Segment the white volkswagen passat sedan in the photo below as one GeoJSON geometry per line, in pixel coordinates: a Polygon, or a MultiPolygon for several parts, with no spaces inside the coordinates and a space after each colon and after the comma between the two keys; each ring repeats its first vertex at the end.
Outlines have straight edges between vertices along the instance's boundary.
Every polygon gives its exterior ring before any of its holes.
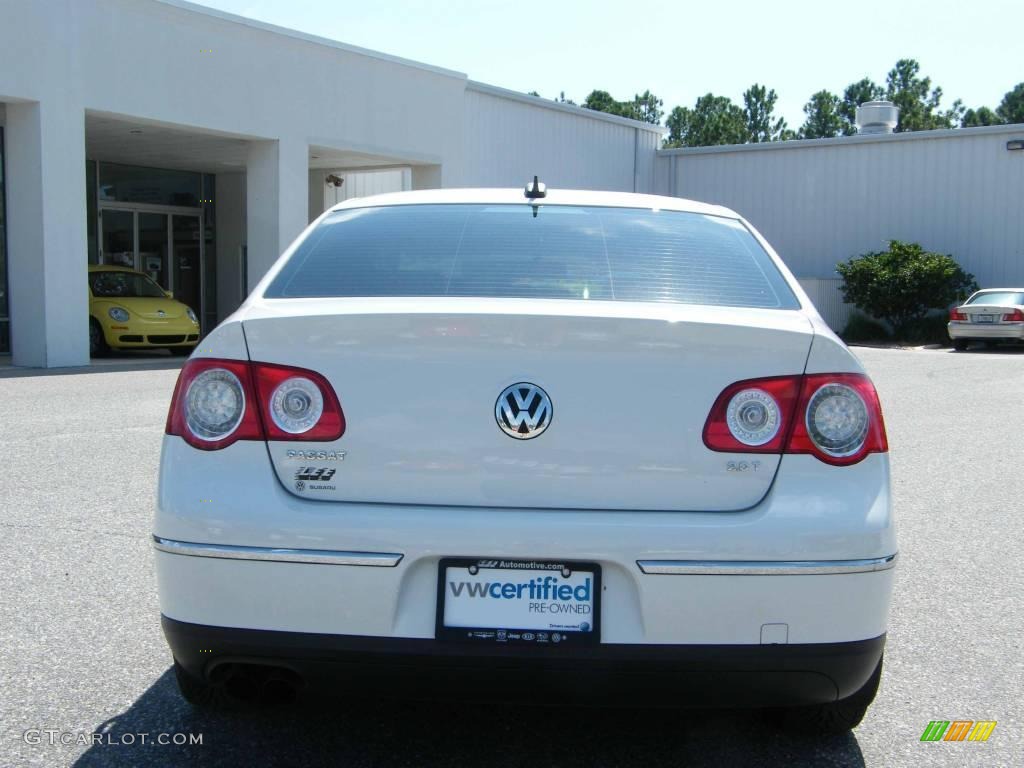
{"type": "Polygon", "coordinates": [[[730,210],[675,198],[543,189],[453,190],[405,193],[346,201],[324,214],[286,251],[239,310],[206,338],[181,371],[166,424],[154,534],[162,618],[182,693],[192,702],[221,704],[324,686],[347,692],[390,693],[400,681],[429,696],[457,690],[463,681],[478,693],[561,702],[576,695],[627,704],[782,706],[808,728],[833,731],[857,725],[878,687],[895,557],[886,437],[876,392],[856,358],[828,329],[783,263],[752,227],[730,210]]]}
{"type": "Polygon", "coordinates": [[[983,341],[990,347],[1002,341],[1024,341],[1024,288],[994,288],[977,291],[961,305],[951,310],[947,327],[955,349],[959,351],[966,350],[972,341],[983,341]]]}

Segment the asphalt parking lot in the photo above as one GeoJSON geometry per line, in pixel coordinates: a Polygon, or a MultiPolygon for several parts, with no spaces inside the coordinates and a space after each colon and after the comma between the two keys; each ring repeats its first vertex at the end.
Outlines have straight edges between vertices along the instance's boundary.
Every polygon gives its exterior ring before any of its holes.
{"type": "Polygon", "coordinates": [[[137,370],[106,365],[94,372],[33,375],[8,369],[0,375],[0,766],[109,765],[292,765],[389,766],[790,765],[883,766],[948,765],[1010,766],[1021,763],[1024,666],[1024,439],[1024,351],[858,350],[879,388],[888,425],[902,553],[880,694],[864,723],[851,735],[828,743],[807,743],[777,733],[763,717],[745,712],[708,712],[528,709],[493,704],[485,694],[463,704],[345,702],[239,715],[196,714],[178,697],[160,627],[149,538],[160,440],[176,370],[171,363],[137,370]],[[920,743],[919,738],[929,720],[997,720],[998,724],[987,743],[920,743]],[[153,743],[158,734],[202,735],[201,746],[153,743]],[[82,746],[79,734],[102,743],[82,746]]]}

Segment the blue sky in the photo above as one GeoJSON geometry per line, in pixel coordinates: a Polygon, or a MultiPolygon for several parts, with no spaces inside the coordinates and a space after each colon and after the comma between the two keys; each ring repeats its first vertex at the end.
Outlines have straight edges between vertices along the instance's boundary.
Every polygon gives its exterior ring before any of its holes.
{"type": "Polygon", "coordinates": [[[473,79],[523,92],[535,90],[550,98],[562,91],[579,103],[594,88],[605,89],[621,100],[649,88],[664,100],[666,111],[677,104],[692,105],[698,96],[710,91],[740,101],[743,90],[756,80],[779,93],[778,111],[796,128],[803,122],[802,107],[811,93],[824,88],[840,93],[846,85],[866,75],[881,83],[898,57],[917,58],[924,74],[944,89],[944,106],[959,96],[967,106],[996,106],[1005,92],[1024,79],[1024,51],[1021,0],[930,0],[856,0],[852,2],[701,2],[650,0],[514,0],[205,0],[202,4],[263,21],[467,73],[473,79]]]}

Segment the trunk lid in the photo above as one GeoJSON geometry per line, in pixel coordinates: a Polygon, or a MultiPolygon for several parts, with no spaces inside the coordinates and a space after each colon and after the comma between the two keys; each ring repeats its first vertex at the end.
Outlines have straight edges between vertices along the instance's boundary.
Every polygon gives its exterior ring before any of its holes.
{"type": "Polygon", "coordinates": [[[767,494],[780,458],[776,455],[741,455],[708,451],[701,432],[716,396],[728,385],[742,379],[803,373],[813,334],[808,318],[796,311],[570,301],[383,299],[302,299],[261,302],[248,309],[243,324],[251,360],[304,367],[326,376],[339,396],[347,423],[345,435],[333,443],[270,441],[268,448],[279,479],[288,490],[305,498],[349,502],[616,510],[737,510],[755,505],[767,494]],[[542,388],[551,400],[551,419],[546,431],[532,439],[516,439],[501,431],[495,405],[503,390],[522,381],[542,388]],[[737,457],[759,462],[742,472],[727,468],[737,457]]]}
{"type": "Polygon", "coordinates": [[[957,310],[967,315],[968,322],[977,323],[989,323],[998,324],[1010,321],[1004,321],[1004,315],[1011,315],[1020,310],[1020,307],[1008,305],[977,304],[963,305],[957,310]]]}

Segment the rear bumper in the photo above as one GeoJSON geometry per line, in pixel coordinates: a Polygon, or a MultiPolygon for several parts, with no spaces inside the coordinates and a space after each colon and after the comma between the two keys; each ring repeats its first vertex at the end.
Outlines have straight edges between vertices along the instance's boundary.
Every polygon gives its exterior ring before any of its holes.
{"type": "Polygon", "coordinates": [[[960,322],[947,324],[948,333],[951,339],[964,339],[995,340],[999,339],[1016,340],[1024,340],[1024,323],[993,324],[989,323],[969,323],[960,322]]]}
{"type": "Polygon", "coordinates": [[[263,443],[241,441],[219,452],[197,451],[178,437],[165,436],[155,534],[162,540],[215,549],[211,557],[172,545],[154,552],[162,614],[191,624],[312,634],[434,640],[439,560],[448,556],[590,561],[602,567],[601,641],[611,645],[760,646],[763,641],[796,645],[846,643],[885,634],[894,570],[838,565],[887,558],[898,551],[889,500],[887,455],[873,454],[852,467],[830,467],[807,455],[786,456],[767,498],[750,510],[722,513],[623,512],[567,510],[452,508],[322,502],[298,498],[279,485],[263,443]],[[828,573],[800,568],[800,563],[827,563],[828,573]],[[253,558],[253,550],[276,551],[272,558],[253,558]]]}
{"type": "Polygon", "coordinates": [[[431,699],[478,695],[482,689],[501,699],[553,703],[573,700],[621,705],[694,706],[779,706],[823,703],[847,697],[864,685],[878,664],[884,648],[885,635],[853,642],[791,645],[654,645],[604,644],[590,647],[558,648],[472,647],[445,644],[431,639],[390,638],[241,629],[182,622],[162,616],[163,630],[176,660],[193,676],[207,680],[226,664],[257,664],[288,668],[312,691],[353,695],[420,695],[431,699]]]}

